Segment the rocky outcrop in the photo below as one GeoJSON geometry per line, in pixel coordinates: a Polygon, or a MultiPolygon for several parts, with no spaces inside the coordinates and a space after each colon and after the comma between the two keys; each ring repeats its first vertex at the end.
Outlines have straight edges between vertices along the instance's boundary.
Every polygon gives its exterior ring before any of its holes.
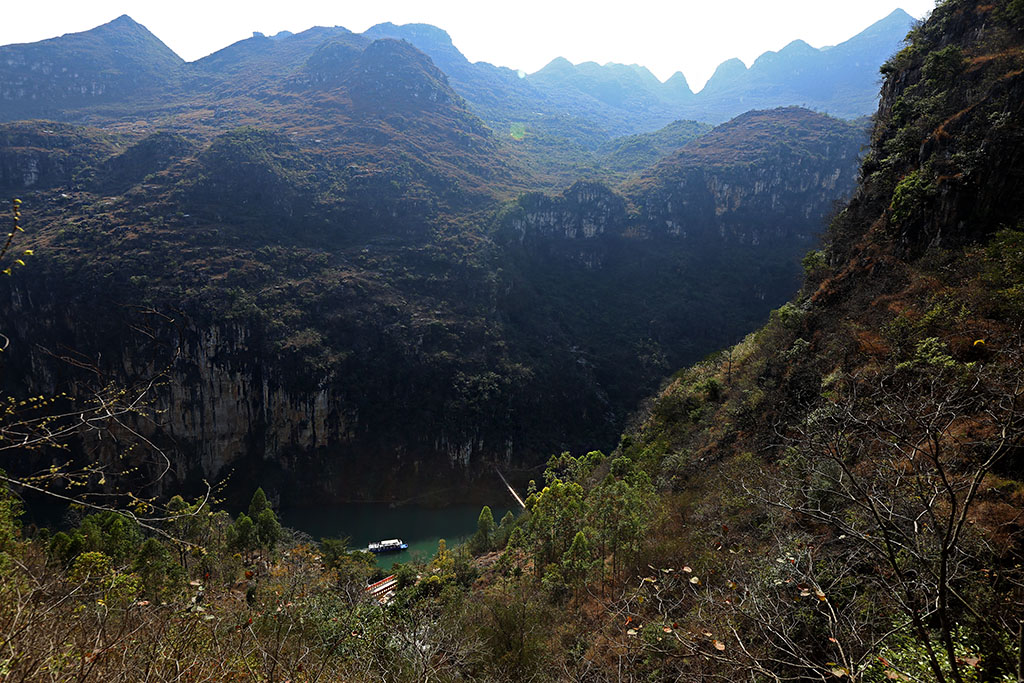
{"type": "Polygon", "coordinates": [[[365,49],[350,69],[346,82],[356,110],[422,110],[462,101],[449,85],[447,77],[423,54],[407,43],[390,39],[382,39],[373,42],[365,49]]]}
{"type": "Polygon", "coordinates": [[[0,124],[0,187],[14,191],[69,185],[77,179],[80,172],[112,153],[116,148],[108,138],[100,132],[53,122],[32,122],[24,123],[0,124]]]}
{"type": "Polygon", "coordinates": [[[596,243],[610,239],[664,239],[693,246],[791,244],[795,257],[824,227],[824,218],[855,186],[864,131],[849,124],[801,109],[791,108],[746,114],[687,145],[647,172],[641,179],[625,187],[626,198],[597,183],[579,182],[559,196],[551,197],[536,193],[525,195],[502,215],[502,237],[508,242],[527,246],[556,241],[587,247],[575,253],[585,261],[594,262],[596,243]],[[627,203],[637,208],[627,211],[627,203]]]}
{"type": "Polygon", "coordinates": [[[538,193],[532,193],[520,198],[514,207],[503,218],[505,232],[510,239],[523,243],[529,238],[540,237],[573,240],[587,240],[613,233],[621,233],[626,224],[626,211],[624,199],[602,184],[580,181],[559,196],[553,197],[538,193]]]}
{"type": "Polygon", "coordinates": [[[808,241],[823,229],[823,220],[834,204],[850,192],[856,177],[857,156],[852,149],[846,156],[817,163],[798,158],[789,163],[768,164],[713,171],[694,169],[677,178],[674,182],[644,193],[642,223],[648,232],[683,239],[716,240],[752,245],[789,239],[808,241]]]}
{"type": "Polygon", "coordinates": [[[953,0],[938,6],[930,19],[915,32],[914,44],[887,61],[873,140],[862,170],[864,181],[834,231],[831,259],[837,263],[847,260],[868,229],[895,238],[901,257],[915,256],[932,247],[954,248],[983,239],[1000,228],[1013,226],[1024,209],[1024,181],[1020,172],[1024,159],[1020,121],[1024,113],[1024,63],[1019,45],[1019,28],[1009,30],[999,25],[1009,19],[1019,25],[1022,10],[953,0]]]}

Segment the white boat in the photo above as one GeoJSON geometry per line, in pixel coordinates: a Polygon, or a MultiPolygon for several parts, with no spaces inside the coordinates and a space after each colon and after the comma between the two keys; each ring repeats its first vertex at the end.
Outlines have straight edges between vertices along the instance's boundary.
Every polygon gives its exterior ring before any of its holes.
{"type": "Polygon", "coordinates": [[[408,549],[409,545],[400,539],[388,539],[370,543],[367,550],[374,553],[382,553],[397,552],[408,549]]]}

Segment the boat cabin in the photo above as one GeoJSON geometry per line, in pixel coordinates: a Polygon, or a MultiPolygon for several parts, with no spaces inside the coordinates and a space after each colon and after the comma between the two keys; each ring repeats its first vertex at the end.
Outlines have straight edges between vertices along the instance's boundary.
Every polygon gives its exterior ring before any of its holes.
{"type": "Polygon", "coordinates": [[[368,545],[368,550],[375,553],[396,552],[407,549],[409,545],[400,539],[389,539],[371,543],[368,545]]]}

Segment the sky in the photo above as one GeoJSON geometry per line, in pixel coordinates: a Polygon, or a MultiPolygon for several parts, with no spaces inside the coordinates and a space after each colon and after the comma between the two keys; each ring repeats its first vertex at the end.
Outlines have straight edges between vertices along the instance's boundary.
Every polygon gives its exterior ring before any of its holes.
{"type": "Polygon", "coordinates": [[[281,30],[298,32],[315,25],[342,26],[360,33],[376,23],[429,23],[447,30],[456,46],[472,61],[484,61],[532,73],[560,55],[575,63],[590,61],[644,65],[662,80],[681,70],[694,90],[699,90],[721,62],[737,56],[749,66],[762,52],[780,49],[797,38],[819,47],[842,42],[899,7],[920,19],[934,7],[935,0],[634,0],[612,2],[568,0],[321,0],[248,0],[51,0],[44,2],[5,1],[0,28],[0,45],[34,41],[91,28],[127,13],[189,62],[259,31],[271,36],[281,30]]]}

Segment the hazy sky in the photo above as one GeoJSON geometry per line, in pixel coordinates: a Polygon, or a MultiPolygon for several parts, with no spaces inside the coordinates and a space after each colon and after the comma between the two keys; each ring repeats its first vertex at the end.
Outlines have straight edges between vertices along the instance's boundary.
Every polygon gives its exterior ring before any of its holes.
{"type": "Polygon", "coordinates": [[[899,7],[920,19],[935,6],[933,0],[619,0],[615,2],[548,0],[343,0],[333,1],[287,0],[270,3],[263,0],[61,0],[26,2],[1,0],[5,6],[0,21],[0,44],[28,42],[90,28],[126,13],[144,25],[186,60],[194,60],[260,30],[269,35],[283,29],[297,32],[315,25],[338,25],[360,32],[379,22],[431,23],[448,31],[457,47],[472,61],[485,61],[533,73],[558,55],[577,63],[584,61],[636,63],[649,67],[662,81],[680,69],[696,91],[723,60],[737,56],[749,65],[762,52],[779,49],[798,37],[817,47],[841,42],[899,7]]]}

